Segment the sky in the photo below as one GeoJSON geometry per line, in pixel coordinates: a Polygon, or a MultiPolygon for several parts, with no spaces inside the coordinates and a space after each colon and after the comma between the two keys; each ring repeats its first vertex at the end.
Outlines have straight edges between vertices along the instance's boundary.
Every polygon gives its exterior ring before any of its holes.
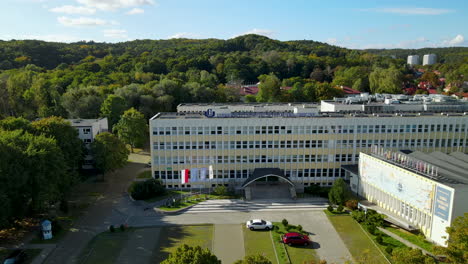
{"type": "Polygon", "coordinates": [[[422,1],[374,0],[226,0],[0,0],[0,40],[19,39],[35,39],[64,42],[75,42],[81,40],[103,42],[119,42],[137,39],[206,38],[228,39],[244,34],[253,33],[279,40],[314,40],[352,49],[381,48],[416,48],[431,47],[468,46],[468,0],[422,1]]]}

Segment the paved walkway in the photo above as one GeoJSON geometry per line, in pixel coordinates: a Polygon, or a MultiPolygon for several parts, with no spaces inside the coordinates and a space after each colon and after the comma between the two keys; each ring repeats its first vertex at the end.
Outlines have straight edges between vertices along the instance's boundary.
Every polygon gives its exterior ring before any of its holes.
{"type": "Polygon", "coordinates": [[[245,254],[243,232],[240,224],[218,224],[214,226],[213,253],[221,260],[223,264],[231,264],[240,259],[244,258],[245,254]]]}
{"type": "Polygon", "coordinates": [[[153,251],[156,247],[159,240],[160,228],[146,228],[144,229],[138,229],[134,231],[124,247],[116,261],[117,264],[147,263],[150,263],[151,256],[153,251]]]}
{"type": "Polygon", "coordinates": [[[423,253],[427,255],[434,256],[433,254],[422,248],[414,244],[399,236],[393,233],[392,232],[380,227],[378,227],[378,229],[387,235],[401,242],[407,246],[413,248],[420,249],[423,253]]]}

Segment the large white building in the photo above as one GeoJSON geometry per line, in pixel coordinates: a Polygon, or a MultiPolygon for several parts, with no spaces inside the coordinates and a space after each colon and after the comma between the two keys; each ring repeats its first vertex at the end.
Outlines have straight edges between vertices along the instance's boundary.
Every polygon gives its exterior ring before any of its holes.
{"type": "Polygon", "coordinates": [[[407,58],[407,64],[412,65],[418,65],[420,64],[419,59],[419,55],[409,55],[407,58]]]}
{"type": "Polygon", "coordinates": [[[359,162],[359,172],[351,177],[350,184],[353,191],[376,206],[366,204],[365,207],[369,207],[387,215],[388,220],[409,229],[420,229],[428,239],[440,245],[445,245],[446,229],[456,217],[461,216],[468,211],[468,172],[468,155],[461,152],[446,154],[439,151],[428,153],[423,153],[419,151],[392,151],[375,146],[370,154],[360,153],[359,162]]]}
{"type": "Polygon", "coordinates": [[[427,54],[423,56],[423,65],[431,65],[436,63],[437,58],[435,54],[427,54]]]}
{"type": "Polygon", "coordinates": [[[281,170],[283,178],[288,180],[299,192],[304,187],[312,184],[331,185],[335,179],[346,176],[341,165],[358,163],[359,152],[368,152],[372,145],[380,145],[384,147],[396,149],[414,149],[426,152],[439,151],[446,153],[456,151],[466,152],[468,129],[468,116],[463,113],[434,112],[414,113],[383,113],[384,102],[364,112],[351,109],[354,105],[335,102],[345,110],[321,112],[319,105],[294,103],[264,104],[180,104],[176,112],[168,113],[159,113],[150,119],[150,133],[153,177],[161,179],[168,188],[186,188],[194,185],[207,187],[221,184],[244,188],[255,169],[273,168],[281,170]],[[180,179],[181,171],[194,169],[202,180],[182,184],[180,179]],[[211,171],[209,180],[206,174],[210,167],[211,171]]]}
{"type": "Polygon", "coordinates": [[[96,136],[97,135],[103,132],[108,132],[108,122],[107,118],[101,118],[99,119],[68,119],[73,127],[78,131],[79,137],[85,145],[87,152],[84,159],[83,169],[89,169],[93,168],[93,157],[90,148],[91,144],[96,136]]]}

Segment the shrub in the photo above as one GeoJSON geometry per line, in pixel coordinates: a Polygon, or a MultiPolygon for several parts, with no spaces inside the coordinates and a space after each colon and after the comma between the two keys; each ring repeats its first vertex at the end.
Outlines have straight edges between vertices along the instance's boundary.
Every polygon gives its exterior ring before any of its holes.
{"type": "Polygon", "coordinates": [[[329,212],[333,212],[334,210],[334,209],[330,204],[327,208],[327,209],[329,212]]]}
{"type": "Polygon", "coordinates": [[[393,247],[391,246],[387,246],[386,248],[385,246],[385,251],[390,255],[392,255],[393,249],[393,247]]]}
{"type": "Polygon", "coordinates": [[[109,230],[111,233],[115,232],[115,227],[112,225],[109,226],[109,230]]]}
{"type": "Polygon", "coordinates": [[[122,232],[125,231],[125,226],[126,225],[122,224],[120,225],[120,229],[122,232]]]}
{"type": "Polygon", "coordinates": [[[373,235],[375,235],[376,231],[376,226],[371,224],[368,224],[367,227],[367,229],[369,232],[370,233],[373,235]]]}
{"type": "Polygon", "coordinates": [[[356,220],[357,222],[362,223],[364,220],[365,222],[365,216],[366,218],[365,212],[361,211],[353,211],[351,214],[352,218],[356,220]]]}
{"type": "Polygon", "coordinates": [[[383,243],[383,238],[381,233],[379,232],[376,237],[376,241],[377,243],[382,245],[383,243]]]}
{"type": "Polygon", "coordinates": [[[283,219],[282,222],[283,226],[288,227],[288,221],[285,219],[283,219]]]}
{"type": "Polygon", "coordinates": [[[302,232],[303,231],[303,227],[300,225],[298,225],[297,228],[299,232],[302,232]]]}
{"type": "Polygon", "coordinates": [[[356,200],[348,200],[345,202],[345,206],[351,210],[356,210],[358,207],[358,201],[356,200]]]}
{"type": "Polygon", "coordinates": [[[148,179],[148,180],[136,182],[133,182],[131,186],[130,187],[130,193],[134,200],[143,200],[159,196],[164,194],[165,192],[165,188],[161,181],[156,179],[148,179]]]}
{"type": "Polygon", "coordinates": [[[226,196],[228,193],[228,191],[226,187],[221,185],[216,187],[215,187],[213,191],[213,192],[215,195],[226,196]]]}
{"type": "Polygon", "coordinates": [[[69,204],[67,199],[62,199],[60,202],[59,208],[60,210],[61,211],[66,214],[68,213],[69,209],[69,204]]]}
{"type": "Polygon", "coordinates": [[[342,212],[344,209],[345,208],[341,205],[340,204],[337,208],[337,212],[342,212]]]}

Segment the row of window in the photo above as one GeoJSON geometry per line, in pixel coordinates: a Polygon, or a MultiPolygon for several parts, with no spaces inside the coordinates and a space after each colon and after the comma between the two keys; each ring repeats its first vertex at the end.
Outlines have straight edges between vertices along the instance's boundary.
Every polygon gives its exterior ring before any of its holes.
{"type": "Polygon", "coordinates": [[[317,162],[328,162],[328,155],[245,155],[243,156],[175,156],[171,157],[155,156],[154,161],[156,165],[190,164],[237,164],[246,163],[244,164],[253,163],[281,163],[285,162],[290,163],[317,162]]]}
{"type": "MultiPolygon", "coordinates": [[[[193,150],[232,149],[275,149],[320,148],[325,148],[332,147],[328,140],[288,140],[284,141],[205,141],[183,142],[153,142],[153,150],[193,150]]],[[[347,148],[370,147],[373,145],[381,145],[387,147],[401,147],[405,146],[410,147],[451,147],[464,146],[465,143],[468,143],[468,139],[461,138],[459,139],[407,139],[401,140],[393,139],[385,140],[381,139],[359,140],[337,140],[335,147],[338,148],[347,148]]]]}
{"type": "Polygon", "coordinates": [[[221,126],[199,127],[153,127],[153,135],[248,135],[271,134],[310,134],[333,133],[399,133],[444,132],[465,132],[467,128],[467,124],[409,124],[405,125],[341,125],[319,126],[233,126],[225,127],[221,126]]]}
{"type": "MultiPolygon", "coordinates": [[[[285,170],[284,173],[286,177],[294,178],[313,177],[344,177],[345,173],[344,170],[337,168],[331,168],[329,169],[325,168],[323,169],[303,169],[285,170]]],[[[214,179],[246,179],[251,175],[252,171],[248,170],[214,170],[214,179]]],[[[180,179],[180,172],[171,170],[164,170],[158,171],[154,171],[154,178],[159,179],[165,180],[180,179]]],[[[205,181],[210,181],[210,179],[205,179],[205,181]]]]}

